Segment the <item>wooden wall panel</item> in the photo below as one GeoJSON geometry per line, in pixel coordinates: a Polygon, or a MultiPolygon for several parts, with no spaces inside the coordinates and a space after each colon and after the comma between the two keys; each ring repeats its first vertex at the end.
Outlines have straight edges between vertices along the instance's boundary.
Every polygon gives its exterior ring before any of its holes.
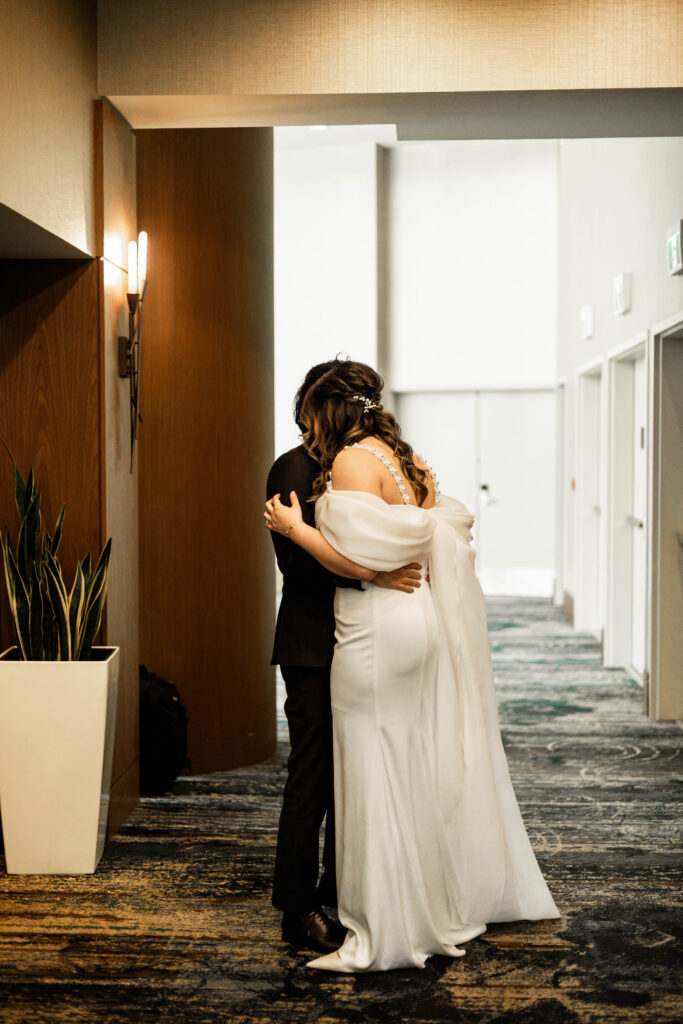
{"type": "Polygon", "coordinates": [[[139,799],[139,672],[138,459],[130,473],[129,382],[118,374],[118,336],[127,333],[127,241],[137,237],[135,137],[125,119],[105,100],[99,100],[95,111],[96,195],[95,216],[97,252],[103,257],[99,260],[102,428],[102,458],[104,487],[102,507],[103,537],[113,537],[107,604],[105,642],[120,646],[120,678],[108,832],[112,835],[139,799]]]}
{"type": "Polygon", "coordinates": [[[192,771],[216,770],[257,761],[271,754],[275,744],[274,671],[269,665],[273,626],[274,590],[272,555],[261,520],[265,477],[273,456],[273,339],[272,130],[266,129],[138,131],[138,222],[149,234],[149,272],[141,382],[140,475],[141,655],[147,667],[176,682],[188,710],[192,771]]]}
{"type": "MultiPolygon", "coordinates": [[[[101,497],[98,301],[98,265],[95,261],[21,260],[0,262],[0,437],[6,441],[25,475],[32,463],[42,495],[43,522],[51,531],[62,502],[67,505],[60,556],[67,581],[71,581],[77,562],[89,549],[96,558],[101,550],[101,497]]],[[[0,452],[0,521],[6,520],[14,539],[18,531],[12,463],[3,448],[0,452]]],[[[0,647],[4,648],[15,642],[3,584],[0,588],[0,647]]]]}

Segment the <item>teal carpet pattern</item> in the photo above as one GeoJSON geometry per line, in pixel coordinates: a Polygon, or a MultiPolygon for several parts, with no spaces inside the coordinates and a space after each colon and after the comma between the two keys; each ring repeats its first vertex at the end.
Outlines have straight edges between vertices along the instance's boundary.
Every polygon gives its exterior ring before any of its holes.
{"type": "Polygon", "coordinates": [[[351,976],[326,975],[304,967],[310,954],[280,942],[278,913],[270,906],[270,886],[287,748],[284,738],[271,762],[232,772],[180,777],[166,795],[144,799],[107,848],[95,876],[7,876],[0,860],[0,1021],[4,1024],[253,1024],[270,1021],[280,1024],[382,1024],[451,1022],[455,1024],[667,1024],[683,1020],[681,989],[680,851],[682,731],[676,722],[651,722],[642,711],[642,688],[623,671],[602,669],[596,639],[573,631],[549,602],[532,599],[489,599],[489,623],[503,736],[516,792],[538,860],[562,914],[561,920],[492,925],[459,959],[433,957],[424,969],[351,976]]]}

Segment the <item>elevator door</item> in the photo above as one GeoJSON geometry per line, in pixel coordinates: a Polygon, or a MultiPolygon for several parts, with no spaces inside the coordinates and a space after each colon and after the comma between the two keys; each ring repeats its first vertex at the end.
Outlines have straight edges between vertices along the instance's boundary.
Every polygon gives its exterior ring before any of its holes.
{"type": "Polygon", "coordinates": [[[579,377],[579,455],[578,494],[579,498],[578,573],[579,577],[575,625],[582,630],[587,630],[599,635],[602,625],[600,568],[601,564],[601,517],[602,513],[601,496],[601,377],[599,373],[579,377]]]}
{"type": "Polygon", "coordinates": [[[647,489],[647,442],[646,438],[647,408],[646,365],[644,355],[634,361],[633,456],[633,490],[632,513],[630,519],[632,530],[632,599],[631,660],[632,667],[642,674],[645,667],[646,607],[646,531],[647,489]]]}

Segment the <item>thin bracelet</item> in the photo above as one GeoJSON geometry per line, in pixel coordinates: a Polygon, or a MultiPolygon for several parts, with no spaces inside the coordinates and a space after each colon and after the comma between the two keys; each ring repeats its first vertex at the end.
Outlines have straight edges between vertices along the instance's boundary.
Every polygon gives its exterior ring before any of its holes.
{"type": "Polygon", "coordinates": [[[303,520],[301,517],[299,520],[290,525],[285,532],[285,536],[289,536],[290,533],[293,528],[303,522],[303,520]]]}

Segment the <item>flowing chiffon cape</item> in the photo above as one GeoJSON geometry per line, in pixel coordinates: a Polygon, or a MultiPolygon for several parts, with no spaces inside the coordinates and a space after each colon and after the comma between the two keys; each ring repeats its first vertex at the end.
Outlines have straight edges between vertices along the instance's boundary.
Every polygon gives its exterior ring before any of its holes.
{"type": "Polygon", "coordinates": [[[484,598],[475,570],[475,551],[471,544],[474,517],[462,502],[444,495],[434,508],[389,504],[369,492],[334,490],[330,482],[316,505],[316,524],[333,548],[362,566],[377,570],[393,570],[413,561],[427,561],[438,622],[439,638],[434,744],[435,784],[451,862],[450,882],[461,923],[479,923],[556,918],[560,916],[535,857],[512,784],[500,730],[484,598]]]}

